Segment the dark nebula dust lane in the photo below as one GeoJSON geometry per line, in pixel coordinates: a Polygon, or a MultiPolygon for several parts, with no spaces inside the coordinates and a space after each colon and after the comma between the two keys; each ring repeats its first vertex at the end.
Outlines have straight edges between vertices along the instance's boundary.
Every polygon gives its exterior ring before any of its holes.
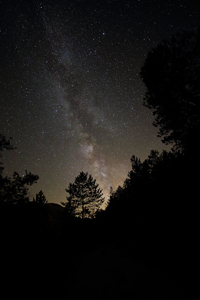
{"type": "Polygon", "coordinates": [[[30,191],[31,199],[41,188],[49,202],[65,201],[66,194],[65,189],[81,171],[88,172],[95,178],[104,192],[104,196],[108,198],[110,185],[115,189],[122,184],[131,168],[130,158],[133,154],[144,160],[152,149],[167,149],[156,135],[156,129],[152,125],[152,112],[142,105],[145,89],[139,75],[147,53],[161,41],[185,29],[191,30],[199,26],[199,4],[194,1],[141,1],[65,1],[1,1],[2,8],[0,14],[1,22],[0,35],[1,41],[0,45],[1,57],[0,82],[1,86],[0,95],[0,132],[8,137],[13,136],[12,144],[18,148],[11,152],[2,153],[5,167],[5,173],[11,176],[14,170],[22,174],[27,170],[40,176],[39,182],[30,191]]]}

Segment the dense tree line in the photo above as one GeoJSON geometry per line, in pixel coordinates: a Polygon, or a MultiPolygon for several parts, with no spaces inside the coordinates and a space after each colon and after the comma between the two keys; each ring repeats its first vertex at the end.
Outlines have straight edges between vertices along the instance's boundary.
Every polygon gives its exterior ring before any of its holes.
{"type": "Polygon", "coordinates": [[[110,225],[111,231],[122,248],[146,262],[169,270],[170,276],[172,277],[171,270],[174,270],[175,277],[180,279],[187,286],[192,285],[194,271],[191,265],[195,265],[197,258],[197,247],[196,238],[198,234],[198,196],[199,170],[200,164],[198,138],[200,130],[200,84],[200,29],[193,32],[184,32],[160,44],[148,54],[141,72],[141,76],[147,88],[143,104],[153,111],[155,118],[153,125],[158,128],[158,135],[165,144],[171,144],[171,151],[159,153],[155,150],[151,151],[148,157],[143,162],[137,157],[133,155],[131,159],[132,168],[122,187],[111,193],[108,205],[104,214],[97,216],[104,218],[110,225]],[[187,274],[191,274],[190,279],[187,274]]]}

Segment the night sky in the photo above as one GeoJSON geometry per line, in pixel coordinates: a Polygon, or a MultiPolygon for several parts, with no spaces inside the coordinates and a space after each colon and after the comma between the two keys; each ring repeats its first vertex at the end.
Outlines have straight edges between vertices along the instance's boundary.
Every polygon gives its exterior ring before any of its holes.
{"type": "Polygon", "coordinates": [[[12,176],[13,171],[17,171],[21,176],[26,170],[38,175],[40,179],[30,190],[30,199],[42,189],[48,201],[58,203],[66,200],[66,188],[81,171],[87,172],[96,178],[107,199],[110,186],[115,190],[126,179],[131,167],[130,159],[133,154],[144,160],[153,148],[161,151],[167,148],[157,136],[157,129],[152,126],[153,117],[151,111],[142,105],[145,89],[139,74],[147,53],[160,42],[183,30],[193,30],[200,25],[200,1],[158,0],[89,1],[83,0],[63,1],[59,0],[49,1],[12,1],[6,0],[0,2],[0,132],[8,138],[13,137],[12,143],[18,149],[3,152],[4,174],[12,176]]]}

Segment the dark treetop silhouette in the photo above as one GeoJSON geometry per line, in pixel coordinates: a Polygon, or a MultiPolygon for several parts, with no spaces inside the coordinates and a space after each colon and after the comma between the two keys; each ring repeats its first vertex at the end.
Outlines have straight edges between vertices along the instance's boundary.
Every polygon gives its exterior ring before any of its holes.
{"type": "Polygon", "coordinates": [[[141,77],[147,88],[147,91],[144,100],[144,105],[154,110],[155,120],[153,125],[159,128],[158,136],[163,137],[163,143],[174,143],[176,147],[185,151],[195,147],[198,142],[197,137],[200,127],[200,86],[199,82],[200,74],[200,28],[196,31],[192,32],[184,32],[172,38],[168,41],[165,40],[155,48],[149,52],[141,71],[141,77]]]}
{"type": "Polygon", "coordinates": [[[46,198],[42,190],[40,190],[40,192],[36,194],[36,198],[33,198],[33,202],[34,202],[39,205],[42,206],[48,202],[46,199],[46,198]]]}
{"type": "MultiPolygon", "coordinates": [[[[34,183],[36,183],[39,178],[38,176],[33,174],[30,172],[28,173],[25,169],[25,175],[21,176],[16,172],[13,173],[13,179],[10,178],[6,176],[4,178],[3,174],[4,166],[3,168],[1,161],[0,163],[0,203],[3,204],[8,204],[25,203],[29,201],[28,192],[28,187],[26,186],[30,186],[34,183]]],[[[11,138],[7,140],[5,136],[1,135],[0,136],[0,151],[7,150],[11,150],[15,149],[10,143],[11,138]]],[[[1,155],[0,153],[0,157],[1,159],[1,155]]]]}
{"type": "Polygon", "coordinates": [[[68,189],[65,190],[70,194],[67,198],[68,202],[66,203],[61,203],[66,206],[67,211],[71,213],[72,215],[77,216],[84,218],[86,216],[94,216],[96,210],[99,209],[104,200],[102,190],[101,190],[93,177],[87,173],[81,172],[75,179],[75,180],[74,184],[70,183],[68,189]]]}

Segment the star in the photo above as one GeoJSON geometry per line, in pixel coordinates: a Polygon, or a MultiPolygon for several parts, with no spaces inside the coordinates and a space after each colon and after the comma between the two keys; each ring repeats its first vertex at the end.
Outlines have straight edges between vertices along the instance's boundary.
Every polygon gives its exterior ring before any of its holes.
{"type": "Polygon", "coordinates": [[[170,4],[166,1],[116,1],[115,5],[110,1],[93,1],[86,6],[80,1],[66,1],[58,0],[47,5],[42,1],[38,6],[30,2],[11,6],[7,1],[0,13],[2,22],[1,35],[1,55],[2,61],[1,74],[0,109],[1,113],[0,126],[2,135],[15,137],[12,142],[18,148],[10,153],[5,152],[3,158],[6,172],[12,176],[13,170],[23,173],[25,168],[40,177],[38,183],[30,189],[30,198],[42,189],[48,201],[58,203],[65,200],[66,194],[65,189],[81,171],[88,172],[92,175],[103,190],[105,198],[108,199],[110,186],[114,189],[123,184],[131,167],[130,159],[133,154],[144,160],[152,149],[163,150],[168,149],[157,136],[157,130],[152,125],[153,117],[150,111],[142,105],[145,89],[139,74],[147,54],[155,45],[186,28],[191,30],[199,26],[199,4],[191,4],[191,1],[174,2],[170,4]]]}

